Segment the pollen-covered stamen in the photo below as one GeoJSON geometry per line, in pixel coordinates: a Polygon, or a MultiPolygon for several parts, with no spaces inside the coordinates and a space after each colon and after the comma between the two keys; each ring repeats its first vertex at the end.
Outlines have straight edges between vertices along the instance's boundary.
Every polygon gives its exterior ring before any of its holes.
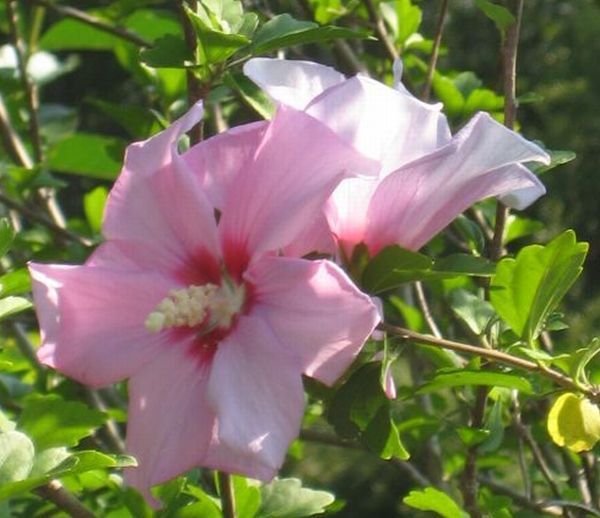
{"type": "Polygon", "coordinates": [[[245,286],[233,284],[226,279],[220,287],[211,283],[199,286],[193,285],[184,288],[170,291],[167,297],[159,303],[154,311],[149,314],[145,322],[145,327],[152,332],[158,332],[164,329],[176,327],[195,327],[203,323],[207,331],[216,328],[226,328],[230,327],[236,314],[242,310],[245,300],[245,286]]]}

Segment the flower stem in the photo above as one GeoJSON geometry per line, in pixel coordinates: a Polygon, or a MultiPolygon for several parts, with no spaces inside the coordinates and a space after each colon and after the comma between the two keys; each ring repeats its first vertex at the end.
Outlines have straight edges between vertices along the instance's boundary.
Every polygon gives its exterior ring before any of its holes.
{"type": "Polygon", "coordinates": [[[231,479],[231,474],[219,471],[217,473],[222,510],[223,518],[236,518],[237,516],[235,505],[235,495],[231,479]]]}

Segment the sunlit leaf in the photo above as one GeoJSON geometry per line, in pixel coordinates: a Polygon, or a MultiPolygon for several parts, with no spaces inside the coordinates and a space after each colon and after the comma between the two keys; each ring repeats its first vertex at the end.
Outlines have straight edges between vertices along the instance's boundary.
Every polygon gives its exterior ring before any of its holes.
{"type": "Polygon", "coordinates": [[[262,502],[258,512],[255,518],[300,518],[317,514],[322,513],[327,506],[334,502],[335,498],[331,493],[306,488],[302,487],[302,483],[299,479],[291,478],[286,479],[277,479],[270,483],[263,485],[260,489],[262,502]]]}
{"type": "Polygon", "coordinates": [[[445,493],[433,487],[428,487],[421,490],[412,490],[403,500],[404,504],[413,508],[425,511],[432,511],[445,518],[468,518],[468,514],[449,496],[445,493]]]}
{"type": "Polygon", "coordinates": [[[528,342],[535,340],[541,331],[546,318],[557,306],[563,297],[582,271],[582,267],[588,248],[587,243],[577,242],[574,232],[569,230],[560,235],[546,246],[534,245],[522,248],[515,259],[509,258],[504,259],[498,264],[496,274],[491,281],[490,296],[491,303],[499,314],[511,327],[515,333],[528,342]]]}

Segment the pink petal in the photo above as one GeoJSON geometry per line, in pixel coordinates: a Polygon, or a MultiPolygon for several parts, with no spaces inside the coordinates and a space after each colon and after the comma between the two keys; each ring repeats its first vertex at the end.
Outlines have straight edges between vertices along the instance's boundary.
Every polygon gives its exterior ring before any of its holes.
{"type": "Polygon", "coordinates": [[[490,196],[504,195],[516,191],[537,189],[539,195],[545,191],[540,181],[518,162],[538,161],[546,162],[549,158],[539,147],[497,123],[486,114],[481,114],[475,116],[467,126],[455,136],[451,144],[402,168],[385,178],[374,193],[368,212],[369,227],[365,238],[371,253],[375,253],[384,246],[395,243],[414,250],[419,249],[463,211],[475,202],[490,196]]]}
{"type": "Polygon", "coordinates": [[[153,504],[157,504],[149,491],[152,486],[162,483],[199,465],[205,465],[215,426],[215,414],[206,402],[206,389],[208,382],[208,365],[200,365],[183,344],[177,344],[159,355],[132,376],[129,382],[129,404],[127,432],[127,452],[137,459],[139,467],[126,470],[126,481],[139,490],[153,504]]]}
{"type": "Polygon", "coordinates": [[[104,236],[113,241],[125,241],[130,245],[142,242],[148,251],[148,256],[157,263],[157,268],[164,269],[164,264],[170,264],[172,269],[188,263],[190,257],[202,252],[217,255],[218,243],[213,208],[207,199],[199,179],[188,168],[177,152],[177,144],[180,137],[200,119],[202,112],[201,104],[197,104],[185,115],[167,129],[146,141],[130,145],[127,150],[123,170],[111,192],[108,200],[103,227],[104,236]]]}
{"type": "Polygon", "coordinates": [[[368,296],[359,291],[341,269],[329,261],[308,261],[299,259],[278,257],[265,257],[252,266],[246,277],[255,287],[255,299],[252,314],[264,319],[282,344],[300,359],[303,372],[327,384],[333,384],[352,362],[380,319],[377,309],[368,296]]]}
{"type": "Polygon", "coordinates": [[[127,378],[155,355],[162,348],[168,345],[164,335],[149,333],[144,326],[147,316],[174,286],[169,280],[158,275],[130,272],[117,272],[107,268],[79,266],[45,265],[30,263],[29,268],[33,281],[33,293],[42,334],[42,346],[38,352],[40,361],[85,384],[95,386],[107,385],[127,378]]]}
{"type": "Polygon", "coordinates": [[[189,149],[182,157],[190,170],[200,177],[202,185],[212,205],[217,208],[222,209],[226,193],[239,174],[244,172],[245,168],[252,160],[254,155],[268,125],[265,120],[236,127],[201,142],[189,149]]]}
{"type": "Polygon", "coordinates": [[[428,105],[416,99],[405,90],[398,91],[374,80],[357,76],[337,86],[330,88],[317,98],[307,107],[306,111],[327,125],[347,142],[351,143],[364,155],[381,161],[383,175],[447,143],[451,139],[447,122],[438,105],[428,105]]]}
{"type": "Polygon", "coordinates": [[[313,62],[301,61],[295,61],[266,58],[252,58],[243,67],[243,72],[259,86],[275,101],[300,110],[304,109],[312,99],[330,87],[345,81],[345,76],[331,68],[313,62]]]}
{"type": "MultiPolygon", "coordinates": [[[[283,463],[288,446],[298,435],[303,414],[304,398],[300,367],[296,358],[274,335],[266,324],[254,316],[242,316],[238,321],[235,330],[219,344],[212,366],[208,386],[208,397],[217,415],[219,441],[242,458],[253,457],[254,463],[246,465],[243,474],[254,478],[271,479],[283,463]]],[[[235,466],[234,456],[230,462],[235,466]]]]}
{"type": "Polygon", "coordinates": [[[310,224],[307,225],[293,242],[286,246],[283,250],[283,255],[294,257],[302,257],[311,253],[334,255],[336,251],[336,244],[330,231],[327,220],[322,212],[319,212],[310,224]]]}
{"type": "Polygon", "coordinates": [[[308,115],[283,106],[277,113],[264,136],[253,162],[247,164],[247,170],[232,186],[227,195],[219,228],[226,248],[234,255],[244,251],[250,255],[281,249],[292,242],[313,219],[340,180],[358,170],[374,171],[378,164],[359,155],[354,149],[340,141],[329,129],[308,115]]]}
{"type": "Polygon", "coordinates": [[[336,189],[324,209],[330,229],[338,244],[344,251],[349,258],[351,256],[354,246],[364,240],[368,224],[367,214],[372,196],[379,184],[380,180],[375,178],[349,178],[342,181],[336,189]]]}

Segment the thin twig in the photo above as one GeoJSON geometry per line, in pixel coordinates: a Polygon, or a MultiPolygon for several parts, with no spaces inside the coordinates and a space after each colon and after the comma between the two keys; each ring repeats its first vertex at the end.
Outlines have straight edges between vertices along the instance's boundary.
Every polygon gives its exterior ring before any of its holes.
{"type": "Polygon", "coordinates": [[[430,97],[432,83],[435,71],[437,65],[445,21],[448,13],[448,0],[442,0],[439,16],[436,29],[436,34],[433,45],[431,57],[428,66],[426,77],[421,96],[421,100],[428,101],[430,97]]]}
{"type": "Polygon", "coordinates": [[[388,324],[382,323],[377,328],[402,338],[419,343],[436,346],[471,355],[475,355],[490,361],[508,365],[538,374],[567,389],[585,394],[592,401],[600,401],[600,392],[591,386],[583,386],[578,384],[570,378],[559,372],[545,366],[498,350],[485,348],[419,333],[408,329],[388,324]]]}
{"type": "Polygon", "coordinates": [[[111,34],[140,47],[148,47],[153,46],[151,42],[143,38],[137,34],[127,29],[110,24],[84,11],[68,6],[57,4],[49,0],[26,0],[30,3],[40,5],[48,8],[63,16],[74,19],[99,30],[111,34]]]}
{"type": "MultiPolygon", "coordinates": [[[[516,92],[516,73],[517,53],[524,0],[516,0],[516,11],[515,22],[507,29],[502,46],[503,77],[504,103],[504,125],[510,129],[514,129],[516,118],[517,109],[516,92]]],[[[503,255],[503,246],[504,230],[509,213],[509,209],[502,202],[497,202],[495,229],[490,251],[490,259],[496,261],[503,255]]]]}
{"type": "Polygon", "coordinates": [[[237,516],[235,505],[235,496],[230,474],[219,471],[217,476],[219,481],[219,492],[221,501],[223,518],[236,518],[237,516]]]}
{"type": "MultiPolygon", "coordinates": [[[[197,45],[196,38],[193,26],[186,13],[184,7],[186,3],[192,11],[196,12],[197,8],[197,0],[175,0],[178,7],[181,24],[183,28],[185,41],[189,51],[194,56],[196,55],[197,45]]],[[[206,89],[199,80],[192,69],[186,69],[187,90],[188,102],[190,107],[206,95],[206,89]]],[[[189,133],[190,139],[190,144],[193,145],[201,141],[203,137],[203,126],[202,121],[191,129],[189,133]]]]}
{"type": "Polygon", "coordinates": [[[531,451],[534,460],[540,471],[544,477],[555,498],[559,499],[561,497],[561,493],[557,483],[554,479],[554,477],[538,445],[531,435],[528,427],[521,422],[515,421],[514,426],[518,434],[525,442],[531,451]]]}
{"type": "Polygon", "coordinates": [[[501,484],[487,477],[479,476],[478,481],[483,485],[490,488],[493,492],[510,497],[514,502],[524,508],[539,512],[551,516],[561,516],[562,512],[561,507],[547,502],[533,500],[509,487],[501,484]]]}
{"type": "Polygon", "coordinates": [[[7,14],[11,42],[15,50],[19,74],[28,108],[29,114],[29,128],[31,143],[33,148],[35,161],[39,163],[43,161],[43,154],[39,129],[38,108],[39,110],[39,99],[36,86],[31,80],[27,72],[27,53],[23,39],[20,34],[19,30],[18,9],[16,0],[7,0],[5,5],[7,14]]]}
{"type": "Polygon", "coordinates": [[[33,166],[33,162],[29,154],[17,132],[14,128],[12,124],[2,96],[0,94],[0,134],[3,141],[4,147],[15,163],[21,165],[27,169],[31,169],[33,166]]]}
{"type": "Polygon", "coordinates": [[[399,53],[392,41],[390,39],[383,20],[379,14],[372,0],[361,0],[367,10],[369,18],[374,25],[376,33],[384,46],[389,56],[393,60],[399,59],[399,53]]]}
{"type": "Polygon", "coordinates": [[[429,328],[431,332],[435,337],[439,338],[443,337],[433,317],[432,313],[425,295],[422,283],[419,281],[414,282],[414,287],[418,303],[422,313],[429,328]]]}
{"type": "Polygon", "coordinates": [[[74,518],[93,518],[96,516],[86,507],[57,480],[54,480],[34,491],[41,497],[52,502],[60,509],[65,512],[70,516],[74,518]]]}
{"type": "MultiPolygon", "coordinates": [[[[304,441],[316,443],[334,447],[350,449],[361,451],[370,451],[365,446],[355,441],[341,439],[337,436],[329,433],[306,429],[302,429],[299,438],[304,441]]],[[[396,458],[393,458],[387,461],[393,465],[405,474],[416,484],[422,487],[434,486],[434,484],[412,463],[396,458]]]]}
{"type": "Polygon", "coordinates": [[[57,224],[45,216],[15,200],[0,191],[0,203],[11,209],[15,210],[27,219],[33,222],[41,224],[60,237],[73,241],[87,247],[94,245],[92,241],[77,234],[68,229],[62,227],[57,224]]]}
{"type": "MultiPolygon", "coordinates": [[[[100,430],[103,436],[104,441],[111,450],[118,453],[125,453],[125,444],[118,428],[114,420],[109,418],[100,430]]],[[[82,385],[83,392],[89,404],[94,408],[102,412],[107,412],[107,406],[100,396],[99,392],[82,385]]]]}
{"type": "MultiPolygon", "coordinates": [[[[531,501],[534,496],[533,491],[533,487],[529,473],[527,462],[525,457],[525,453],[523,437],[519,435],[518,440],[518,450],[519,464],[521,472],[521,476],[524,489],[526,495],[531,501]]],[[[512,396],[514,412],[514,419],[518,426],[522,425],[522,419],[520,403],[516,391],[512,391],[512,396]]]]}

